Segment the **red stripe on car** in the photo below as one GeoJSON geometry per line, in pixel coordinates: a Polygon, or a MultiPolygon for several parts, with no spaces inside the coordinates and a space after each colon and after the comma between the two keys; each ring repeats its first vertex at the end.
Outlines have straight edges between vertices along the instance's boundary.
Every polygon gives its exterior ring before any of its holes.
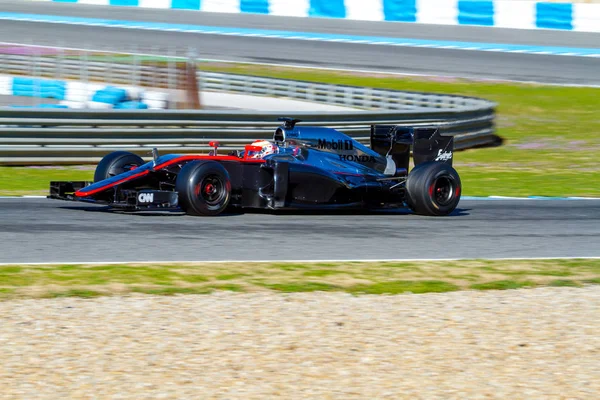
{"type": "MultiPolygon", "coordinates": [[[[264,163],[265,161],[261,159],[243,159],[233,156],[207,156],[191,155],[189,156],[184,156],[178,157],[155,166],[153,169],[154,171],[162,169],[166,167],[183,161],[202,160],[209,160],[232,161],[244,163],[264,163]]],[[[85,191],[85,188],[79,190],[74,193],[76,197],[87,197],[123,183],[143,176],[148,174],[151,170],[146,170],[122,179],[116,182],[108,184],[99,188],[89,191],[85,191]]]]}

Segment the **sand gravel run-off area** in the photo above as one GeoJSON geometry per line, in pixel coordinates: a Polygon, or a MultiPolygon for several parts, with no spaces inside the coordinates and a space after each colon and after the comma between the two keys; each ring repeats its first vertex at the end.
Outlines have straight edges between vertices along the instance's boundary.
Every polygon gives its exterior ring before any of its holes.
{"type": "Polygon", "coordinates": [[[184,398],[264,399],[327,398],[351,399],[404,398],[600,399],[600,285],[581,288],[548,288],[484,292],[468,291],[439,294],[384,296],[355,296],[339,293],[276,294],[267,292],[243,294],[225,293],[167,297],[141,295],[89,299],[67,298],[39,300],[13,300],[0,302],[0,399],[125,398],[129,399],[184,398]]]}

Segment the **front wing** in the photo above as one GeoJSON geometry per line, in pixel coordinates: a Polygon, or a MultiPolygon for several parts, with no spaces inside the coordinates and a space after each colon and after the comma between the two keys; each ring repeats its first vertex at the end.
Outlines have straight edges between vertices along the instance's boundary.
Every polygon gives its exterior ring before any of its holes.
{"type": "Polygon", "coordinates": [[[100,201],[92,197],[78,197],[74,195],[75,192],[93,183],[86,181],[54,181],[50,183],[50,194],[47,198],[72,201],[79,201],[110,204],[111,206],[136,210],[151,210],[169,208],[173,208],[178,206],[178,193],[173,191],[166,191],[146,189],[136,190],[125,190],[115,191],[115,197],[112,202],[104,200],[100,201]]]}

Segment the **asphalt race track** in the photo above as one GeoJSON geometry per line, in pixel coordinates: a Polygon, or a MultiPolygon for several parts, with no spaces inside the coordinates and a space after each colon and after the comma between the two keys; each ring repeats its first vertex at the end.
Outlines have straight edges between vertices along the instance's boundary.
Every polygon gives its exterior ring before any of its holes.
{"type": "MultiPolygon", "coordinates": [[[[0,263],[246,260],[418,259],[459,258],[600,257],[600,200],[462,200],[455,214],[442,218],[419,217],[404,210],[376,213],[249,213],[207,218],[190,217],[179,212],[149,213],[126,213],[110,211],[102,206],[45,199],[0,198],[0,263]]],[[[170,48],[195,48],[200,58],[272,63],[479,78],[506,79],[567,84],[600,85],[600,58],[518,53],[342,43],[145,30],[137,32],[131,29],[10,21],[2,20],[0,24],[0,41],[109,50],[131,51],[135,48],[163,54],[170,48]]],[[[484,43],[599,48],[600,34],[541,30],[535,31],[457,26],[446,26],[228,14],[207,14],[183,11],[100,7],[44,2],[11,2],[0,0],[0,11],[63,16],[295,31],[448,41],[478,41],[484,43]]]]}
{"type": "MultiPolygon", "coordinates": [[[[0,40],[4,42],[29,43],[110,50],[133,51],[134,45],[148,52],[165,53],[165,49],[174,47],[195,49],[200,58],[367,70],[377,70],[386,72],[532,81],[566,84],[600,85],[600,58],[445,49],[408,47],[253,37],[228,36],[193,33],[143,30],[136,34],[130,29],[9,21],[2,21],[0,25],[0,40]]],[[[85,6],[69,4],[30,2],[8,3],[4,0],[0,0],[0,11],[80,17],[218,26],[294,31],[393,37],[448,41],[473,41],[495,43],[588,48],[599,48],[600,33],[528,31],[509,29],[374,22],[229,14],[201,13],[172,10],[135,9],[135,13],[129,8],[85,6]]]]}
{"type": "Polygon", "coordinates": [[[441,218],[414,216],[405,211],[350,214],[249,213],[216,217],[191,217],[178,212],[167,212],[160,214],[111,212],[102,206],[45,199],[0,198],[0,263],[50,262],[88,262],[242,260],[389,259],[573,257],[600,257],[600,200],[463,200],[453,215],[441,218]]]}

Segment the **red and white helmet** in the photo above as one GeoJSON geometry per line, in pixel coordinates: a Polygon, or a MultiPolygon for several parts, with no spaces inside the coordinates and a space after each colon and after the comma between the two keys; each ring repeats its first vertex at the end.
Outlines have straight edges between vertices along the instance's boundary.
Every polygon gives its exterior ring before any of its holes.
{"type": "Polygon", "coordinates": [[[253,141],[252,146],[258,147],[262,148],[249,156],[249,158],[262,159],[268,155],[276,153],[278,149],[277,146],[266,140],[258,140],[254,142],[253,141]]]}

